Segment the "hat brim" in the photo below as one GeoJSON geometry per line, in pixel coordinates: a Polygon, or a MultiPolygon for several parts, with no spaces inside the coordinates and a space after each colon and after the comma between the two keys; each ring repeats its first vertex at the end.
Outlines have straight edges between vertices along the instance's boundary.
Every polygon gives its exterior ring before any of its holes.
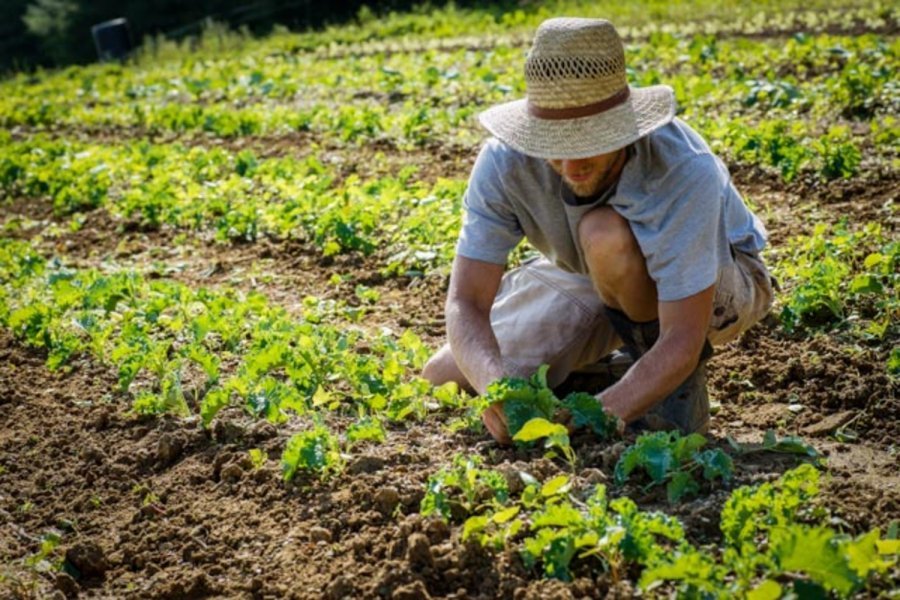
{"type": "Polygon", "coordinates": [[[596,115],[564,120],[551,120],[534,117],[528,112],[526,99],[510,102],[490,108],[479,115],[480,122],[493,135],[511,147],[527,155],[547,159],[572,159],[585,158],[614,151],[628,145],[671,121],[675,113],[674,91],[665,84],[640,88],[631,88],[628,100],[620,105],[596,115]]]}

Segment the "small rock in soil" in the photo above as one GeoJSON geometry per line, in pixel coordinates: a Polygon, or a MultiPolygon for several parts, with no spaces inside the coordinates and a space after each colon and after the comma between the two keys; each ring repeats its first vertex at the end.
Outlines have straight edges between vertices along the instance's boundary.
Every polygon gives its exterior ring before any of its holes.
{"type": "Polygon", "coordinates": [[[431,550],[428,537],[421,533],[414,533],[408,537],[407,546],[407,557],[410,564],[414,567],[429,567],[433,565],[434,559],[431,550]]]}
{"type": "Polygon", "coordinates": [[[183,449],[183,444],[179,438],[171,434],[166,433],[161,436],[157,445],[157,459],[163,464],[167,465],[173,463],[180,456],[183,449]]]}
{"type": "Polygon", "coordinates": [[[110,568],[104,553],[98,544],[92,541],[79,542],[67,550],[65,559],[81,573],[83,577],[89,578],[97,576],[102,576],[110,568]]]}
{"type": "Polygon", "coordinates": [[[326,528],[319,526],[315,526],[309,529],[310,538],[313,542],[317,542],[322,541],[329,543],[332,541],[332,535],[331,531],[326,528]]]}
{"type": "Polygon", "coordinates": [[[826,416],[821,420],[802,429],[802,433],[813,436],[827,435],[834,431],[851,420],[856,413],[855,411],[841,411],[841,412],[826,416]]]}
{"type": "Polygon", "coordinates": [[[268,421],[262,420],[257,422],[251,427],[249,433],[254,442],[259,442],[274,438],[278,436],[277,428],[271,423],[268,421]]]}
{"type": "Polygon", "coordinates": [[[61,572],[56,575],[54,582],[54,587],[65,595],[66,598],[74,598],[78,596],[79,590],[79,586],[73,577],[66,573],[61,572]]]}
{"type": "Polygon", "coordinates": [[[99,465],[103,464],[107,458],[104,452],[96,446],[88,445],[81,450],[81,458],[87,462],[99,465]]]}
{"type": "Polygon", "coordinates": [[[330,600],[339,600],[353,596],[355,590],[350,578],[344,575],[340,575],[327,587],[326,594],[330,600]]]}
{"type": "Polygon", "coordinates": [[[215,440],[221,443],[230,443],[239,441],[244,437],[245,433],[244,428],[236,423],[220,419],[215,421],[213,428],[213,436],[215,440]]]}
{"type": "Polygon", "coordinates": [[[102,431],[108,428],[110,423],[110,411],[107,409],[99,413],[94,420],[93,424],[93,428],[97,431],[102,431]]]}
{"type": "Polygon", "coordinates": [[[431,598],[424,584],[420,581],[416,581],[414,582],[395,589],[391,597],[394,600],[426,600],[431,598]]]}
{"type": "Polygon", "coordinates": [[[373,473],[382,469],[385,463],[382,458],[375,456],[360,456],[348,466],[348,471],[351,475],[355,475],[365,473],[373,473]]]}
{"type": "Polygon", "coordinates": [[[243,476],[244,472],[240,465],[235,463],[231,463],[222,468],[220,475],[220,479],[227,482],[238,482],[243,476]]]}
{"type": "Polygon", "coordinates": [[[400,502],[400,496],[398,490],[393,487],[383,487],[375,494],[375,506],[382,515],[387,516],[393,513],[395,509],[400,502]]]}
{"type": "Polygon", "coordinates": [[[424,530],[432,545],[442,542],[450,537],[450,530],[448,525],[441,519],[434,518],[427,521],[424,530]]]}

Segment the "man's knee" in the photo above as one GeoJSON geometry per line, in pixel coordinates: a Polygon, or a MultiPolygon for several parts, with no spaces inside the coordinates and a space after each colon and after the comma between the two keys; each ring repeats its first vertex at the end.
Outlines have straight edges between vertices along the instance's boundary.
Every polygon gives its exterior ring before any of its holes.
{"type": "Polygon", "coordinates": [[[427,362],[422,371],[421,376],[432,384],[436,386],[452,381],[457,383],[461,387],[468,390],[471,389],[465,377],[458,367],[456,361],[451,352],[449,346],[445,344],[442,348],[437,351],[427,362]]]}
{"type": "Polygon", "coordinates": [[[593,259],[605,261],[613,257],[618,262],[627,258],[643,258],[638,245],[627,220],[610,207],[601,207],[585,214],[579,222],[578,227],[579,241],[584,255],[589,262],[593,259]]]}

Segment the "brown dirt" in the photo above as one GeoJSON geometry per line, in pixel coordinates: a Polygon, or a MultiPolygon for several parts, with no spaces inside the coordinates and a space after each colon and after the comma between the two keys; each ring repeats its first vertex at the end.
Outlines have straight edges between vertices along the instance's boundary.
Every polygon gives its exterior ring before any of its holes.
{"type": "MultiPolygon", "coordinates": [[[[427,477],[456,452],[477,452],[495,466],[526,470],[542,478],[562,471],[562,467],[525,451],[500,449],[477,434],[445,432],[440,414],[420,422],[391,428],[387,443],[356,448],[343,474],[326,482],[307,479],[286,487],[275,464],[287,437],[303,424],[296,422],[280,428],[253,421],[238,409],[230,409],[209,433],[190,420],[136,418],[129,413],[125,399],[111,392],[115,379],[108,370],[79,358],[68,373],[46,371],[41,353],[24,348],[5,333],[0,339],[0,511],[6,524],[0,535],[0,563],[4,564],[1,588],[14,597],[201,598],[207,597],[286,598],[384,597],[391,598],[514,598],[629,597],[629,588],[614,588],[605,577],[582,572],[572,585],[538,580],[512,555],[493,556],[459,540],[460,528],[421,518],[417,511],[427,477]],[[22,561],[38,552],[40,535],[56,530],[63,541],[48,559],[64,560],[72,575],[44,573],[22,561]],[[260,469],[254,468],[246,454],[249,448],[263,448],[272,459],[260,469]]],[[[849,444],[813,441],[829,458],[829,472],[822,501],[848,533],[858,533],[900,517],[896,460],[868,441],[849,444]]],[[[728,492],[722,489],[671,509],[657,494],[641,497],[642,507],[666,510],[683,518],[696,542],[716,541],[716,515],[728,492]]],[[[797,464],[792,456],[752,455],[738,459],[737,485],[767,480],[797,464]]],[[[583,463],[578,476],[608,481],[613,463],[607,450],[575,438],[583,463]]],[[[714,419],[714,438],[729,434],[742,441],[759,440],[759,425],[739,425],[730,406],[714,419]]]]}

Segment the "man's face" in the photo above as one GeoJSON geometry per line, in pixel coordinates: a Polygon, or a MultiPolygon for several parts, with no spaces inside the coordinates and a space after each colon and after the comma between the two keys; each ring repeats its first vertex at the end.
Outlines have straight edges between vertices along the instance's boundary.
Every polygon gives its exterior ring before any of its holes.
{"type": "Polygon", "coordinates": [[[610,185],[616,178],[621,165],[621,159],[625,149],[582,159],[552,159],[548,161],[552,169],[560,175],[566,184],[577,197],[591,197],[610,185]]]}

